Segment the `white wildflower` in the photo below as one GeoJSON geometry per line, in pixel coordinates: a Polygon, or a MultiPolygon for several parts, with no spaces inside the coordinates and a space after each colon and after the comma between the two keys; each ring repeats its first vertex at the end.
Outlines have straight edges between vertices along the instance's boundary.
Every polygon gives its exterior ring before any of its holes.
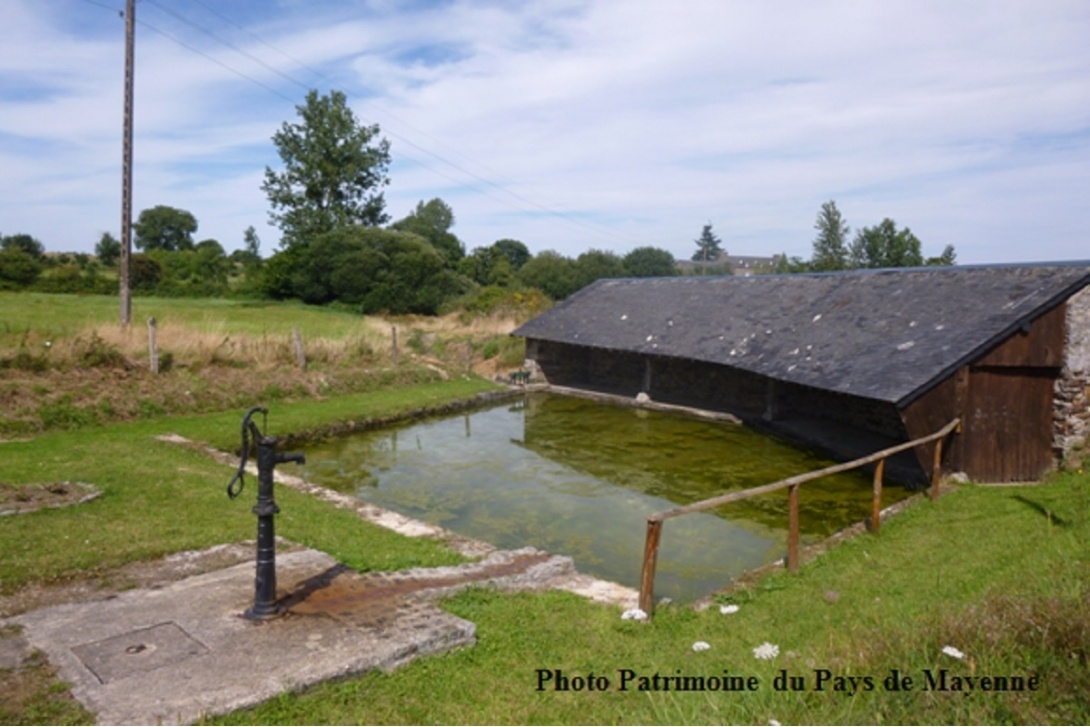
{"type": "Polygon", "coordinates": [[[707,642],[701,641],[696,641],[692,646],[692,650],[697,652],[709,650],[711,647],[707,642]]]}
{"type": "Polygon", "coordinates": [[[632,608],[623,612],[621,616],[622,620],[647,620],[647,614],[642,610],[638,608],[632,608]]]}
{"type": "Polygon", "coordinates": [[[730,614],[737,613],[740,609],[739,605],[734,604],[720,605],[720,613],[725,615],[730,614]]]}
{"type": "Polygon", "coordinates": [[[779,721],[774,718],[770,718],[769,723],[770,727],[781,727],[781,723],[779,721]]]}
{"type": "Polygon", "coordinates": [[[965,654],[958,649],[954,647],[950,646],[944,646],[941,652],[947,655],[959,660],[964,658],[965,654]]]}
{"type": "Polygon", "coordinates": [[[779,647],[777,645],[766,642],[755,648],[752,650],[756,659],[769,660],[774,658],[779,655],[779,647]]]}

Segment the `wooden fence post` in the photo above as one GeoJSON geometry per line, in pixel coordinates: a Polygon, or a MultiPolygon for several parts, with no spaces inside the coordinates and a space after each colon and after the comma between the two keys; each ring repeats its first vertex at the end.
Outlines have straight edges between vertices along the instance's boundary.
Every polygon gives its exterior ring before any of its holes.
{"type": "Polygon", "coordinates": [[[396,326],[391,326],[392,348],[392,359],[394,364],[397,365],[399,360],[398,339],[396,326]]]}
{"type": "Polygon", "coordinates": [[[159,374],[159,359],[157,347],[157,323],[154,317],[148,317],[149,341],[149,367],[152,374],[159,374]]]}
{"type": "Polygon", "coordinates": [[[935,445],[930,493],[930,498],[932,502],[937,500],[939,493],[939,485],[942,474],[942,449],[943,439],[936,439],[935,445]]]}
{"type": "Polygon", "coordinates": [[[294,351],[298,367],[302,370],[305,371],[307,367],[306,359],[301,336],[300,330],[297,326],[293,328],[293,339],[294,351]]]}
{"type": "Polygon", "coordinates": [[[653,612],[654,598],[653,592],[658,549],[663,522],[662,520],[653,520],[649,518],[647,522],[647,526],[643,564],[640,587],[639,608],[650,618],[653,612]]]}
{"type": "Polygon", "coordinates": [[[794,484],[789,487],[789,508],[787,568],[789,572],[797,572],[799,565],[799,491],[802,484],[794,484]]]}
{"type": "Polygon", "coordinates": [[[884,467],[885,459],[880,459],[877,464],[874,475],[873,484],[872,509],[871,515],[870,532],[877,535],[880,527],[880,517],[884,467]]]}

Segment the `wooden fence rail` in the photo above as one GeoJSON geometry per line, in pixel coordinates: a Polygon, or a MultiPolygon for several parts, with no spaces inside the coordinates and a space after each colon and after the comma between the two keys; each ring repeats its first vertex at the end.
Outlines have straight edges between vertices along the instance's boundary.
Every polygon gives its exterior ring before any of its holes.
{"type": "Polygon", "coordinates": [[[784,479],[768,484],[722,495],[652,514],[648,516],[640,589],[639,607],[650,617],[653,611],[653,590],[659,544],[664,521],[671,518],[701,511],[787,488],[789,495],[787,568],[792,572],[796,572],[799,564],[799,492],[801,485],[807,482],[877,462],[874,475],[870,529],[872,533],[878,533],[885,459],[893,455],[931,441],[936,441],[930,490],[931,501],[937,499],[940,478],[943,441],[951,432],[960,431],[960,419],[956,418],[932,434],[882,450],[861,458],[784,479]]]}

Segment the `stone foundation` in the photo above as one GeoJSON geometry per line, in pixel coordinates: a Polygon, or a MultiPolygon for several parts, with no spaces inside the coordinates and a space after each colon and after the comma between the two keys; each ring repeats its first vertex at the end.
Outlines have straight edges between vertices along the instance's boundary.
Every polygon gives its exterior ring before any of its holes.
{"type": "Polygon", "coordinates": [[[1066,305],[1065,356],[1063,368],[1055,384],[1053,442],[1053,449],[1058,461],[1067,460],[1075,450],[1087,443],[1087,438],[1090,433],[1090,286],[1070,298],[1066,305]]]}

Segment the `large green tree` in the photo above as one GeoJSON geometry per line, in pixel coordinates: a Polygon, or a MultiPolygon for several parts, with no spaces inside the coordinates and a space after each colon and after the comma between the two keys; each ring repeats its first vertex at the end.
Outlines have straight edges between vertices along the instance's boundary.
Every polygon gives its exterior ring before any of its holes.
{"type": "Polygon", "coordinates": [[[164,205],[160,205],[142,211],[133,227],[135,246],[139,249],[148,252],[155,250],[162,250],[170,252],[190,251],[194,249],[193,235],[199,227],[196,218],[188,211],[164,205]]]}
{"type": "Polygon", "coordinates": [[[382,190],[388,183],[387,171],[390,162],[389,141],[377,140],[379,125],[361,126],[342,92],[334,91],[327,96],[312,90],[307,95],[305,104],[296,107],[301,121],[294,123],[285,122],[272,138],[283,164],[283,170],[278,172],[266,167],[263,188],[271,204],[270,219],[283,233],[281,244],[285,247],[308,245],[318,235],[353,225],[378,226],[388,222],[382,190]]]}
{"type": "Polygon", "coordinates": [[[923,266],[924,261],[919,240],[907,227],[899,231],[893,219],[887,218],[874,227],[866,227],[859,231],[850,249],[850,265],[855,268],[882,268],[923,266]]]}
{"type": "Polygon", "coordinates": [[[712,223],[704,224],[700,237],[694,241],[697,246],[697,250],[692,256],[692,261],[707,262],[711,262],[717,260],[723,252],[720,239],[712,230],[712,223]]]}
{"type": "Polygon", "coordinates": [[[411,214],[391,225],[392,229],[416,234],[428,240],[445,258],[450,266],[456,265],[465,255],[464,244],[449,230],[455,223],[454,210],[441,199],[435,198],[426,203],[421,200],[411,214]]]}
{"type": "Polygon", "coordinates": [[[810,266],[812,270],[820,272],[842,270],[848,268],[849,253],[847,240],[851,229],[845,222],[834,201],[830,200],[822,205],[814,226],[819,233],[813,242],[813,250],[810,266]]]}
{"type": "Polygon", "coordinates": [[[341,228],[317,237],[306,247],[287,248],[270,258],[265,269],[266,291],[275,297],[296,297],[310,304],[323,304],[335,301],[358,306],[363,313],[386,312],[396,314],[412,313],[433,315],[446,300],[465,293],[470,283],[447,268],[444,258],[426,239],[412,233],[361,226],[341,228]]]}

